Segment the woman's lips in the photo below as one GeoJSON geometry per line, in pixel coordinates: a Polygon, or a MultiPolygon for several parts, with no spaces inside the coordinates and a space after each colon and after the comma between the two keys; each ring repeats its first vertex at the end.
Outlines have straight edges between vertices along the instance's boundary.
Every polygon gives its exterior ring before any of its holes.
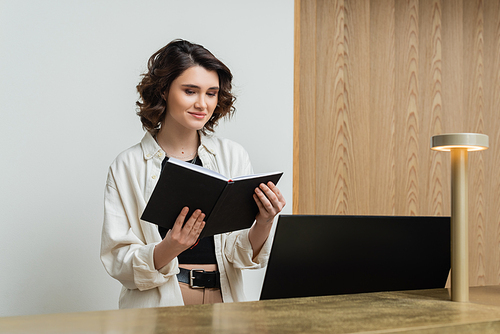
{"type": "Polygon", "coordinates": [[[204,113],[197,113],[189,112],[189,114],[198,119],[202,119],[205,118],[206,114],[204,113]]]}

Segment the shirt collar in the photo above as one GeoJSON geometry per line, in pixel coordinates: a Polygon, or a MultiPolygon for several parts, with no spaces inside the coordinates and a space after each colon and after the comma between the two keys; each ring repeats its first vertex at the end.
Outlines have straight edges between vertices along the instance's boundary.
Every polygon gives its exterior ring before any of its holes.
{"type": "Polygon", "coordinates": [[[205,149],[206,151],[215,156],[216,155],[215,144],[214,138],[210,135],[206,135],[200,132],[199,131],[200,135],[201,147],[205,149]]]}
{"type": "MultiPolygon", "coordinates": [[[[141,142],[141,146],[143,151],[144,159],[148,160],[152,158],[159,152],[163,152],[163,151],[154,138],[149,132],[146,132],[141,142]]],[[[210,135],[206,135],[200,132],[199,133],[200,135],[201,147],[211,154],[215,156],[216,155],[215,144],[214,138],[210,135]]]]}
{"type": "Polygon", "coordinates": [[[146,132],[141,142],[141,146],[143,151],[144,159],[148,160],[152,158],[159,152],[163,152],[161,148],[151,134],[152,133],[146,132]]]}

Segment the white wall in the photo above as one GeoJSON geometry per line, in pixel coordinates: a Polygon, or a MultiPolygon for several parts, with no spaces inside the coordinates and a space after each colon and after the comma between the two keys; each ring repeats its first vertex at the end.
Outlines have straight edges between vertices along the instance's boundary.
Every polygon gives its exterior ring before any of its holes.
{"type": "MultiPolygon", "coordinates": [[[[139,141],[143,134],[139,119],[135,115],[136,85],[150,55],[174,38],[184,38],[204,45],[232,69],[237,97],[237,113],[230,123],[221,125],[217,134],[239,142],[246,147],[253,161],[256,172],[282,170],[286,173],[279,186],[289,202],[284,212],[291,212],[292,190],[293,0],[214,1],[140,0],[130,1],[0,0],[0,145],[1,149],[0,172],[0,316],[113,309],[117,308],[120,284],[107,275],[99,260],[100,235],[103,213],[103,192],[107,168],[118,153],[139,141]]],[[[248,276],[250,294],[257,299],[261,274],[248,276]]]]}

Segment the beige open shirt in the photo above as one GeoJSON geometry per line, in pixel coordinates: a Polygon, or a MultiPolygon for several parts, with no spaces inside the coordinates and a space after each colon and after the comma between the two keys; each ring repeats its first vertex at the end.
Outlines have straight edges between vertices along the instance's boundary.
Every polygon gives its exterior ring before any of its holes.
{"type": "MultiPolygon", "coordinates": [[[[179,271],[177,258],[159,270],[154,269],[153,252],[155,245],[162,240],[156,225],[140,220],[141,215],[158,180],[161,170],[161,163],[166,155],[150,134],[146,133],[141,142],[120,154],[109,168],[105,191],[104,219],[101,244],[101,259],[106,271],[123,285],[119,302],[119,308],[135,308],[184,305],[176,275],[179,271]]],[[[268,239],[257,256],[252,259],[253,254],[246,229],[214,236],[217,263],[221,277],[221,289],[224,302],[246,301],[243,285],[242,269],[257,269],[266,266],[269,255],[272,239],[268,239]]],[[[215,171],[230,178],[252,174],[252,168],[247,152],[238,144],[229,140],[200,134],[201,142],[198,153],[204,167],[215,171]]]]}

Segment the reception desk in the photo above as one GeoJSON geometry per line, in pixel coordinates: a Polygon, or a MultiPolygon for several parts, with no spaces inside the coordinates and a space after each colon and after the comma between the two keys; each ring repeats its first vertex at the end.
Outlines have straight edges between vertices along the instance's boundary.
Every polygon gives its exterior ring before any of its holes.
{"type": "Polygon", "coordinates": [[[164,333],[239,333],[398,333],[500,333],[500,286],[471,287],[469,303],[450,302],[449,289],[441,289],[395,292],[387,292],[347,295],[287,299],[240,303],[145,309],[134,309],[0,318],[0,333],[139,333],[143,334],[164,333]]]}

